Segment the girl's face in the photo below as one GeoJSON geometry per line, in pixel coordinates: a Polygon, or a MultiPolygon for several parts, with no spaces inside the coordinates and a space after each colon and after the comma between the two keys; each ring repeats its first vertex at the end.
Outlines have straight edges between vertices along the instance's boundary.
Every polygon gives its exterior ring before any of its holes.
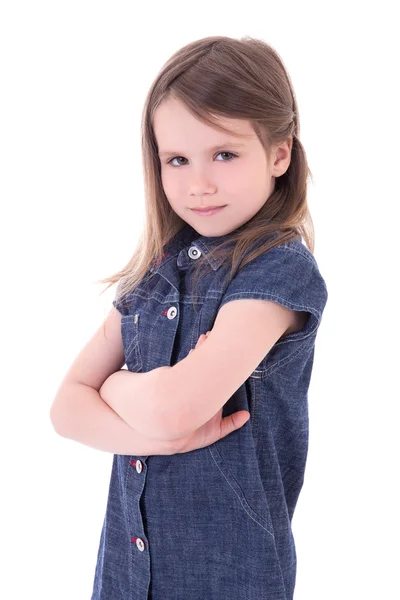
{"type": "Polygon", "coordinates": [[[228,234],[245,223],[257,213],[274,190],[276,176],[282,175],[287,169],[290,163],[291,138],[281,146],[274,147],[270,166],[268,165],[265,151],[249,122],[237,119],[220,119],[221,125],[228,128],[232,133],[246,134],[252,136],[241,139],[218,131],[196,119],[181,102],[170,96],[158,106],[154,115],[154,130],[159,151],[162,183],[167,198],[173,210],[201,235],[214,237],[228,234]],[[210,216],[202,216],[191,209],[204,208],[209,206],[224,206],[223,209],[210,216]]]}

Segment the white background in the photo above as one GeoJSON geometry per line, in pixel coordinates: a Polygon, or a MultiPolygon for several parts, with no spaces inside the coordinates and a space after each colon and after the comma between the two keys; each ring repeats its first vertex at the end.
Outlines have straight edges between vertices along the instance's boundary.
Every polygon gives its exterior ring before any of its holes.
{"type": "Polygon", "coordinates": [[[2,564],[0,595],[3,599],[90,600],[100,532],[106,506],[112,455],[58,436],[51,426],[49,411],[56,389],[69,366],[110,309],[115,287],[100,296],[103,286],[95,282],[121,268],[131,256],[144,212],[140,147],[140,121],[145,95],[159,69],[174,51],[192,40],[211,35],[260,37],[276,48],[289,70],[298,100],[302,139],[315,180],[309,189],[309,204],[316,231],[315,257],[328,286],[329,298],[317,339],[314,369],[309,393],[310,442],[305,481],[293,520],[298,562],[295,600],[339,600],[400,598],[399,567],[399,498],[398,391],[399,327],[397,285],[398,276],[399,158],[399,51],[394,2],[319,2],[166,2],[43,1],[21,2],[15,0],[0,4],[0,159],[2,302],[1,536],[2,564]]]}

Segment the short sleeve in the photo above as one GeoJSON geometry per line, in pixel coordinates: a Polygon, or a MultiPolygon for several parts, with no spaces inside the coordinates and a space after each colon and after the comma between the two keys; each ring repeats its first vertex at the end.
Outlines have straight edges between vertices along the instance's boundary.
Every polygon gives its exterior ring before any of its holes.
{"type": "Polygon", "coordinates": [[[127,295],[120,295],[120,291],[121,287],[122,279],[120,279],[117,285],[115,298],[112,302],[112,304],[121,314],[125,316],[129,314],[129,310],[128,299],[127,295]]]}
{"type": "Polygon", "coordinates": [[[305,339],[315,333],[319,326],[328,297],[326,284],[320,273],[314,256],[302,243],[292,242],[271,248],[243,267],[239,271],[227,288],[221,301],[220,308],[229,301],[248,298],[264,299],[276,302],[292,310],[303,311],[311,313],[303,329],[297,332],[284,336],[283,341],[292,341],[305,339]]]}

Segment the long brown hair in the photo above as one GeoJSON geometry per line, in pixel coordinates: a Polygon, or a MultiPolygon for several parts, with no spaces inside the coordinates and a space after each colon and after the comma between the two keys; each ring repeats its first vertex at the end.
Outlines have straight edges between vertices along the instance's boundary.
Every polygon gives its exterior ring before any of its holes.
{"type": "MultiPolygon", "coordinates": [[[[191,42],[174,53],[163,66],[148,91],[142,115],[142,153],[145,199],[145,222],[133,256],[121,270],[98,283],[118,284],[116,298],[131,292],[140,282],[146,273],[162,256],[165,246],[187,223],[173,211],[163,190],[158,149],[153,127],[153,115],[160,103],[171,95],[185,104],[195,117],[218,130],[225,131],[212,116],[249,120],[265,150],[268,161],[271,155],[271,146],[279,144],[291,137],[291,159],[287,171],[275,180],[275,188],[262,207],[250,220],[230,234],[229,239],[211,250],[211,254],[230,262],[230,281],[237,270],[270,248],[293,240],[300,234],[310,251],[314,253],[314,229],[307,203],[307,178],[312,176],[303,146],[300,141],[300,124],[296,99],[290,78],[278,53],[264,41],[246,36],[240,39],[222,36],[210,36],[191,42]],[[252,252],[248,252],[254,243],[258,247],[252,252]],[[259,244],[265,237],[265,243],[259,244]]],[[[196,264],[196,270],[203,264],[200,259],[196,264]]]]}

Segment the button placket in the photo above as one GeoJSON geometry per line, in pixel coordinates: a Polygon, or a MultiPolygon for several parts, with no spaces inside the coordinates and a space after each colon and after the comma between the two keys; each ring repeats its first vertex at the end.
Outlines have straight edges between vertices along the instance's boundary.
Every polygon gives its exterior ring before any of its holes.
{"type": "MultiPolygon", "coordinates": [[[[140,538],[132,537],[130,542],[135,542],[137,547],[140,551],[144,551],[145,547],[145,545],[144,541],[140,538]]],[[[134,459],[130,461],[130,465],[135,466],[136,468],[137,473],[141,473],[143,469],[143,464],[141,460],[137,459],[137,460],[134,459]]]]}
{"type": "MultiPolygon", "coordinates": [[[[169,320],[175,319],[178,314],[178,310],[176,306],[171,306],[161,313],[166,316],[169,320]]],[[[188,255],[191,259],[196,260],[201,257],[202,252],[195,246],[191,246],[188,251],[188,255]]],[[[131,541],[135,543],[138,550],[143,551],[145,550],[145,541],[141,538],[132,537],[131,541]]],[[[139,474],[142,472],[143,468],[142,462],[139,460],[131,460],[130,464],[136,468],[136,472],[139,474]]],[[[139,315],[137,313],[134,317],[134,322],[137,323],[139,315]]]]}

